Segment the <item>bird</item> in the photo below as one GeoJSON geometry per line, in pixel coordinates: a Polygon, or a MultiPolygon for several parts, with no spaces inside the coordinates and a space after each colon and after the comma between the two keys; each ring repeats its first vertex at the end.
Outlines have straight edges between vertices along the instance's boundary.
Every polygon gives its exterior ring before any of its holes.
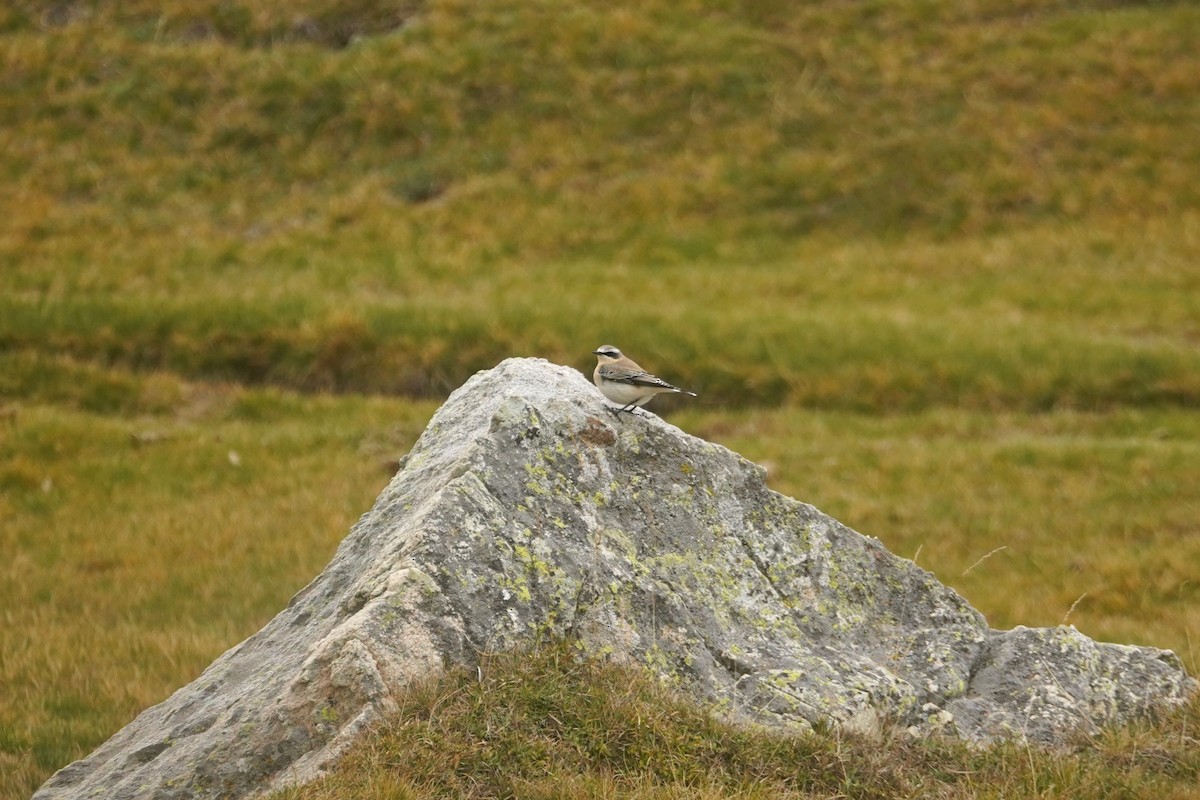
{"type": "Polygon", "coordinates": [[[609,407],[610,412],[617,414],[621,412],[634,413],[636,408],[642,406],[655,396],[662,393],[681,393],[696,397],[695,393],[672,385],[645,370],[612,345],[603,345],[592,352],[599,359],[593,374],[594,383],[605,397],[621,407],[614,409],[609,407]]]}

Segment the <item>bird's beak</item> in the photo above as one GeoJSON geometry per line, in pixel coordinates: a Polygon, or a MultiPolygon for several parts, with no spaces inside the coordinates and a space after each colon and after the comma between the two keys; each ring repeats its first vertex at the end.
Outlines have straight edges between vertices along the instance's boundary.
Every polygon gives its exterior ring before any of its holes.
{"type": "Polygon", "coordinates": [[[591,352],[595,355],[600,355],[601,351],[599,350],[595,350],[591,352]]]}

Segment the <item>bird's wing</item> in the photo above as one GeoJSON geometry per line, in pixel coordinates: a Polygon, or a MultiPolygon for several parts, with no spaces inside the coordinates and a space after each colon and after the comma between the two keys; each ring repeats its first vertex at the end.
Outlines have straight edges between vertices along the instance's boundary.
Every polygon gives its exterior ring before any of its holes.
{"type": "Polygon", "coordinates": [[[615,365],[604,365],[599,368],[600,376],[606,380],[638,386],[642,386],[676,390],[676,387],[649,373],[641,370],[637,370],[615,365]]]}

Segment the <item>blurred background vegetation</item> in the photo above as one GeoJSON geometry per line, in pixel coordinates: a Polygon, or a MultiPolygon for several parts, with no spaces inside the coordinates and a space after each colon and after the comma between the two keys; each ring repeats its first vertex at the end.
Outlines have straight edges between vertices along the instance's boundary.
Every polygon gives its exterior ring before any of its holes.
{"type": "Polygon", "coordinates": [[[0,535],[7,558],[0,579],[0,791],[19,797],[260,626],[320,568],[447,391],[508,355],[541,356],[590,371],[593,347],[611,341],[660,374],[701,394],[698,403],[657,401],[674,423],[768,464],[773,485],[876,537],[957,588],[997,625],[1074,623],[1091,636],[1172,647],[1196,670],[1200,558],[1200,8],[1189,2],[1001,0],[875,2],[434,0],[14,0],[0,9],[0,535]]]}

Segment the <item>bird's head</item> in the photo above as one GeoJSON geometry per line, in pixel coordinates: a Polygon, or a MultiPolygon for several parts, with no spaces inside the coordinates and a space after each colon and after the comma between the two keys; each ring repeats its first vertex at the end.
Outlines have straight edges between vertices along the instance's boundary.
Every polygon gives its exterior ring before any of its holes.
{"type": "Polygon", "coordinates": [[[592,352],[597,356],[601,362],[614,361],[623,358],[621,351],[617,348],[611,345],[603,345],[592,352]]]}

